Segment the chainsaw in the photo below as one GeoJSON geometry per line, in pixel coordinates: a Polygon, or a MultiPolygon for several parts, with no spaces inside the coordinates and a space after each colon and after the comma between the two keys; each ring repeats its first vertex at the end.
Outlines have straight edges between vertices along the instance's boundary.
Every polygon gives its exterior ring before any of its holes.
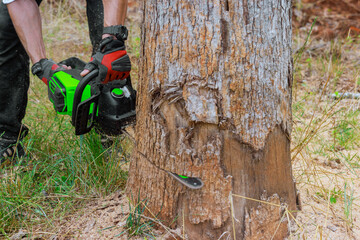
{"type": "Polygon", "coordinates": [[[136,91],[133,89],[130,76],[123,80],[115,80],[106,84],[103,84],[95,80],[98,75],[98,70],[92,71],[84,77],[81,77],[80,74],[86,63],[78,58],[73,57],[58,63],[72,67],[71,69],[58,71],[53,75],[48,83],[48,96],[58,114],[71,116],[76,135],[82,135],[87,133],[95,126],[97,130],[104,134],[113,136],[120,135],[125,127],[134,123],[136,118],[135,104],[136,98],[136,91]]]}
{"type": "MultiPolygon", "coordinates": [[[[97,130],[104,134],[115,136],[122,134],[125,127],[134,123],[136,116],[135,106],[136,92],[132,87],[130,76],[123,80],[118,80],[112,81],[106,84],[102,84],[95,80],[98,75],[98,70],[92,71],[83,78],[79,75],[86,63],[75,57],[64,60],[58,64],[69,66],[73,69],[57,71],[48,82],[48,96],[58,114],[67,115],[72,116],[72,124],[75,128],[75,135],[81,135],[86,134],[95,126],[97,130]]],[[[171,176],[184,185],[192,189],[199,189],[203,187],[203,182],[198,178],[180,175],[164,170],[171,176]]]]}

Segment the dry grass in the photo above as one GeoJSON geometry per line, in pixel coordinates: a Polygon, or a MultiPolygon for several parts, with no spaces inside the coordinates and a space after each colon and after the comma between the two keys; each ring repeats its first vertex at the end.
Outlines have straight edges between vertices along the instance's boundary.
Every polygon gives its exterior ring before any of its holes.
{"type": "MultiPolygon", "coordinates": [[[[8,166],[0,169],[0,239],[7,239],[17,231],[21,236],[31,239],[49,239],[57,230],[56,223],[61,221],[71,213],[75,212],[91,200],[110,194],[123,188],[127,177],[127,171],[123,166],[128,154],[127,149],[129,145],[123,138],[119,138],[112,147],[112,154],[101,146],[100,137],[96,134],[87,134],[83,139],[74,135],[74,130],[68,116],[60,116],[56,114],[47,96],[47,87],[40,81],[32,75],[29,96],[29,102],[24,123],[30,127],[30,134],[24,139],[24,144],[27,154],[16,166],[8,166]],[[116,151],[121,149],[125,151],[116,151]]],[[[43,16],[44,34],[48,56],[57,61],[73,56],[77,56],[83,59],[90,58],[91,48],[87,30],[87,21],[81,16],[85,16],[85,6],[76,1],[66,0],[53,3],[49,1],[42,4],[41,8],[43,16]]]]}
{"type": "MultiPolygon", "coordinates": [[[[359,39],[348,38],[331,42],[311,41],[296,67],[294,88],[292,149],[293,171],[301,196],[303,210],[297,214],[300,225],[294,228],[293,235],[305,239],[357,239],[360,235],[360,224],[356,221],[359,217],[360,204],[358,190],[360,186],[359,173],[359,149],[360,145],[359,104],[358,99],[342,99],[341,94],[345,92],[357,92],[359,81],[359,69],[357,59],[360,54],[358,46],[359,39]],[[339,98],[335,99],[330,96],[336,94],[339,98]]],[[[295,46],[304,43],[300,33],[294,40],[295,46]]]]}

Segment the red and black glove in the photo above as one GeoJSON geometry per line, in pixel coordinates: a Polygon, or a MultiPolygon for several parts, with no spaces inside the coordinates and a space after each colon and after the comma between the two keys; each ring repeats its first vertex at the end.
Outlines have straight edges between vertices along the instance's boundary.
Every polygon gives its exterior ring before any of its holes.
{"type": "Polygon", "coordinates": [[[57,72],[63,70],[65,70],[66,69],[60,66],[56,63],[53,60],[44,58],[39,61],[32,66],[31,71],[33,75],[37,75],[41,81],[42,80],[47,86],[51,77],[57,72]]]}
{"type": "Polygon", "coordinates": [[[104,84],[114,80],[122,80],[128,77],[130,73],[131,68],[131,64],[130,59],[125,49],[125,45],[123,40],[115,38],[111,36],[106,38],[101,41],[98,49],[91,59],[91,61],[86,64],[85,68],[91,72],[95,69],[99,69],[99,74],[97,79],[104,84]]]}

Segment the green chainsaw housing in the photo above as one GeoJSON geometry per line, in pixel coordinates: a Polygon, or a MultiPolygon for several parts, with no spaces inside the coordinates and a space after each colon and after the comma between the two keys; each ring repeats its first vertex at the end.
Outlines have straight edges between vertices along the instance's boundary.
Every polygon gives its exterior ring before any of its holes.
{"type": "MultiPolygon", "coordinates": [[[[53,103],[54,108],[58,114],[67,115],[72,116],[73,104],[74,96],[76,88],[78,85],[81,78],[78,71],[72,70],[67,70],[65,71],[60,71],[54,74],[48,84],[48,93],[50,101],[53,103]]],[[[87,85],[84,90],[81,100],[82,101],[89,99],[91,96],[91,86],[87,85]]]]}
{"type": "Polygon", "coordinates": [[[136,117],[135,104],[136,106],[136,91],[132,87],[130,76],[124,80],[115,80],[106,84],[102,84],[96,81],[99,71],[95,69],[83,78],[80,74],[84,68],[86,63],[78,58],[73,57],[59,62],[59,65],[71,66],[71,69],[64,69],[55,73],[48,82],[48,95],[49,99],[53,104],[55,110],[58,114],[71,116],[71,124],[75,127],[75,134],[80,135],[85,134],[90,131],[92,127],[96,127],[96,131],[103,134],[116,136],[122,134],[122,130],[127,126],[135,123],[136,117]]]}

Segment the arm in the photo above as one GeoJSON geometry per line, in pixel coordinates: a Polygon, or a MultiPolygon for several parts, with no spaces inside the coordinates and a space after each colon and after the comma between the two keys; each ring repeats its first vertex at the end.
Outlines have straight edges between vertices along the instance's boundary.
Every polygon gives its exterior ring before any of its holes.
{"type": "Polygon", "coordinates": [[[7,5],[10,16],[17,33],[22,43],[32,62],[35,63],[41,59],[46,58],[45,48],[42,36],[42,32],[40,12],[37,3],[33,0],[19,0],[11,3],[7,5]]]}
{"type": "MultiPolygon", "coordinates": [[[[101,78],[103,83],[117,79],[123,79],[128,77],[131,69],[131,64],[130,59],[126,52],[124,42],[125,39],[120,39],[115,36],[116,34],[112,35],[107,33],[102,35],[102,39],[103,39],[100,43],[101,48],[93,57],[90,63],[86,65],[84,70],[81,72],[81,76],[85,76],[95,68],[100,68],[100,74],[100,80],[101,78]]],[[[103,0],[104,12],[104,27],[108,27],[120,25],[124,25],[125,20],[127,11],[128,0],[103,0]]]]}
{"type": "MultiPolygon", "coordinates": [[[[33,63],[37,62],[41,59],[46,58],[45,48],[42,36],[42,32],[40,12],[38,6],[34,0],[23,0],[21,1],[15,1],[7,5],[8,9],[10,15],[18,35],[30,58],[33,63]]],[[[104,27],[115,25],[123,25],[125,21],[128,1],[126,0],[103,0],[104,8],[104,27]]],[[[104,34],[103,37],[104,38],[110,35],[104,34]]]]}
{"type": "Polygon", "coordinates": [[[103,0],[104,10],[104,27],[106,27],[114,25],[124,25],[125,20],[127,11],[128,0],[103,0]]]}
{"type": "MultiPolygon", "coordinates": [[[[103,0],[104,12],[104,27],[107,27],[115,25],[124,25],[125,20],[127,12],[128,0],[103,0]]],[[[101,38],[105,38],[111,36],[108,34],[103,34],[101,38]]]]}
{"type": "Polygon", "coordinates": [[[48,79],[53,75],[53,73],[59,69],[69,69],[69,67],[63,65],[61,68],[53,61],[46,58],[45,48],[42,33],[42,29],[40,12],[37,3],[33,0],[18,0],[7,4],[8,11],[18,36],[20,40],[31,60],[34,65],[31,70],[33,74],[35,74],[46,84],[48,83],[48,79]]]}

